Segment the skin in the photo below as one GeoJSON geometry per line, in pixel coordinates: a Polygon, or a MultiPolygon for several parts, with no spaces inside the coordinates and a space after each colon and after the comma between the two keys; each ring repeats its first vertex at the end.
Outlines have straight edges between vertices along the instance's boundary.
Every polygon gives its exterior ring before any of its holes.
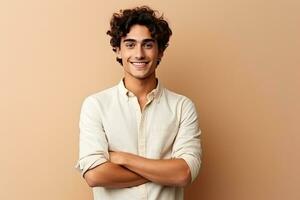
{"type": "Polygon", "coordinates": [[[132,171],[138,174],[152,182],[162,185],[173,186],[178,186],[183,187],[190,183],[191,179],[190,171],[186,163],[183,159],[148,159],[143,157],[128,153],[124,152],[110,152],[110,161],[116,164],[123,166],[132,171]]]}
{"type": "MultiPolygon", "coordinates": [[[[124,152],[110,152],[110,161],[107,162],[92,169],[87,171],[84,176],[89,186],[94,187],[98,186],[110,188],[120,188],[136,186],[150,181],[161,185],[174,186],[186,186],[191,180],[191,174],[187,163],[182,159],[149,159],[136,155],[124,152]]],[[[157,43],[152,37],[147,27],[140,25],[133,25],[127,35],[121,39],[121,43],[119,48],[117,48],[117,57],[122,59],[124,71],[124,79],[125,87],[136,95],[142,112],[146,104],[147,100],[146,95],[155,88],[157,83],[156,76],[157,60],[162,58],[163,53],[159,51],[157,43]]]]}

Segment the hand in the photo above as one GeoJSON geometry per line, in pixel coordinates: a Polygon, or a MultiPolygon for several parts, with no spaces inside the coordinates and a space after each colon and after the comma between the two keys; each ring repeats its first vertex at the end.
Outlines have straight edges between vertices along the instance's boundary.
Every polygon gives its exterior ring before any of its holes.
{"type": "Polygon", "coordinates": [[[125,164],[126,156],[129,153],[121,152],[109,152],[110,160],[110,162],[115,163],[113,164],[123,165],[125,164]]]}

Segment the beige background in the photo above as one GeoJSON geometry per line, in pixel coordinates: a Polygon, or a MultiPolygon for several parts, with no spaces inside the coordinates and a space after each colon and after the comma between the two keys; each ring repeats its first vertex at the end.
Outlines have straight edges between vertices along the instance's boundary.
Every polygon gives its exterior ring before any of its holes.
{"type": "Polygon", "coordinates": [[[2,0],[0,4],[0,107],[1,136],[0,145],[1,158],[0,200],[71,200],[92,199],[90,190],[73,167],[78,155],[78,120],[81,103],[85,96],[116,84],[122,78],[122,68],[115,61],[115,57],[109,45],[109,37],[105,34],[112,13],[122,8],[145,4],[149,5],[163,12],[169,21],[174,33],[159,69],[159,79],[168,87],[193,99],[200,113],[200,121],[203,132],[203,166],[197,181],[186,190],[186,199],[221,200],[300,200],[300,133],[299,128],[300,98],[299,94],[300,32],[300,2],[296,0],[266,1],[256,0],[238,1],[234,0],[170,1],[136,1],[30,0],[26,1],[2,0]]]}

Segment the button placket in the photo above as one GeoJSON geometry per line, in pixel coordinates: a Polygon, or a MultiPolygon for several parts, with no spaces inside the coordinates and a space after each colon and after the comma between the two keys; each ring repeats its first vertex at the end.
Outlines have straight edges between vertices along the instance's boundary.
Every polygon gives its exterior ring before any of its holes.
{"type": "MultiPolygon", "coordinates": [[[[138,154],[143,157],[146,157],[146,142],[145,123],[145,118],[147,111],[147,107],[151,102],[153,98],[148,99],[148,100],[143,109],[141,111],[137,98],[135,98],[136,102],[136,108],[138,128],[138,154]]],[[[146,185],[144,184],[141,189],[143,190],[142,194],[142,198],[143,200],[147,200],[147,194],[146,185]]]]}

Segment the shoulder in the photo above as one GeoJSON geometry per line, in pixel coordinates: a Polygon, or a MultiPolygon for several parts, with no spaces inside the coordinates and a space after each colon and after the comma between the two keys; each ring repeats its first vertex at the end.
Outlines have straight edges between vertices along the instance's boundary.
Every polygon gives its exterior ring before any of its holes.
{"type": "Polygon", "coordinates": [[[167,89],[164,89],[165,97],[166,98],[167,98],[168,105],[172,105],[174,106],[177,113],[177,116],[180,116],[180,123],[199,123],[197,122],[198,118],[198,114],[197,109],[193,101],[188,97],[184,95],[171,91],[167,89]]]}
{"type": "Polygon", "coordinates": [[[194,103],[190,98],[186,96],[172,91],[168,89],[164,88],[163,91],[162,96],[163,102],[166,102],[166,105],[172,108],[172,110],[176,110],[178,116],[181,116],[182,119],[189,118],[197,118],[197,109],[194,103]]]}
{"type": "Polygon", "coordinates": [[[84,98],[82,105],[84,108],[85,106],[92,107],[98,107],[102,105],[104,105],[110,102],[111,102],[111,100],[115,98],[117,94],[118,88],[117,86],[113,86],[113,87],[108,88],[91,94],[84,98]]]}
{"type": "Polygon", "coordinates": [[[162,97],[166,99],[170,102],[171,102],[185,106],[189,105],[190,106],[194,106],[194,104],[192,100],[188,97],[182,94],[180,94],[176,92],[170,90],[166,88],[163,88],[163,92],[162,97]]]}

